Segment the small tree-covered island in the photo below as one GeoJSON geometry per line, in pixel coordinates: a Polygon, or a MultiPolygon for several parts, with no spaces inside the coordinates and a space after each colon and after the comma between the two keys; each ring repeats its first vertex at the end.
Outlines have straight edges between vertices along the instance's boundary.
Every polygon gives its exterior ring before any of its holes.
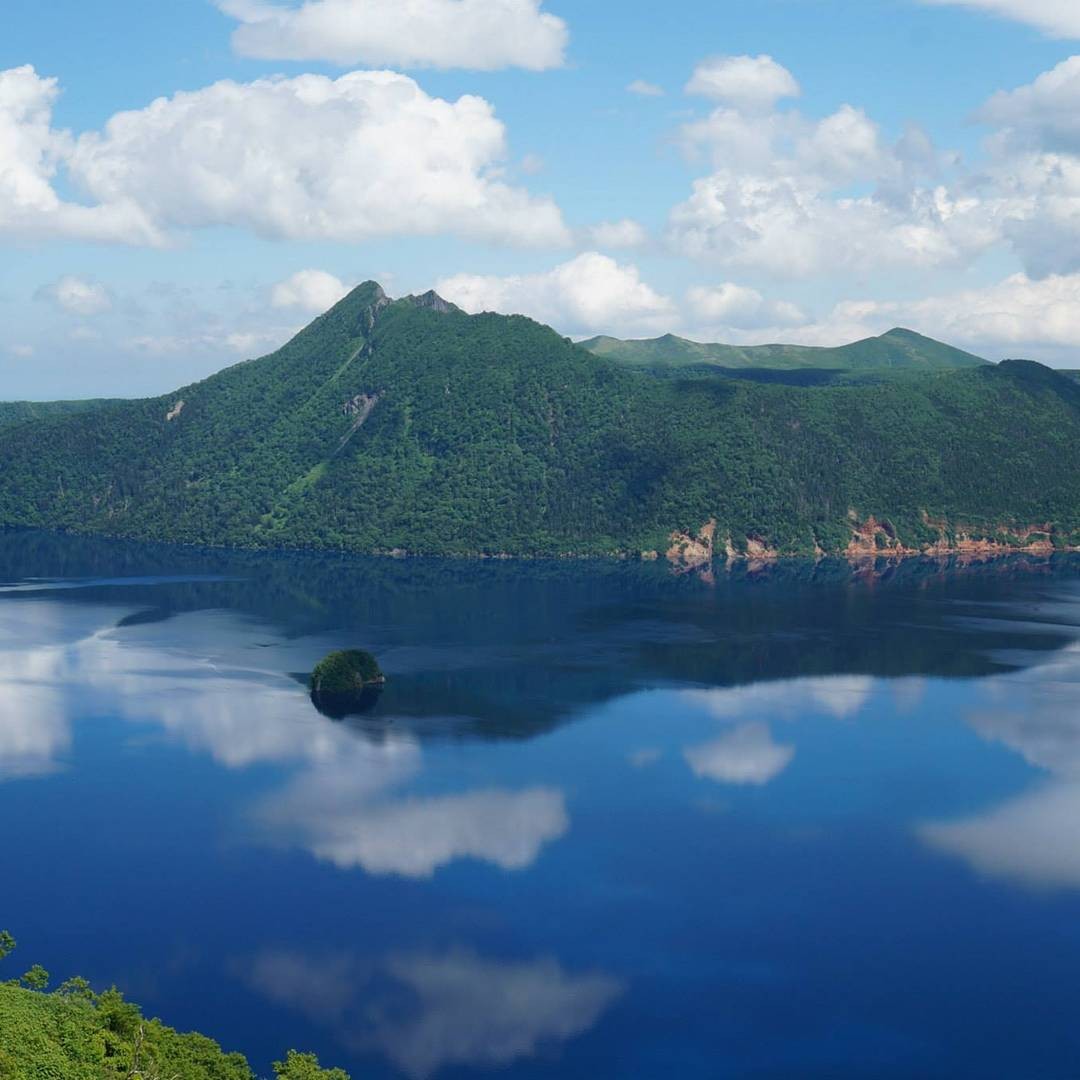
{"type": "Polygon", "coordinates": [[[331,653],[316,665],[310,679],[311,698],[317,709],[333,719],[343,719],[350,715],[366,712],[375,705],[386,680],[374,656],[362,650],[344,650],[331,653]]]}
{"type": "Polygon", "coordinates": [[[1080,546],[1080,382],[1037,363],[1015,360],[994,364],[903,329],[842,348],[701,346],[670,336],[643,343],[597,338],[584,347],[525,317],[465,313],[432,293],[393,301],[372,281],[358,287],[279,350],[155,399],[0,408],[0,525],[48,528],[200,545],[460,556],[667,556],[674,562],[828,554],[865,555],[1065,549],[1080,546]]]}
{"type": "Polygon", "coordinates": [[[317,695],[344,695],[357,694],[374,686],[380,686],[386,682],[374,655],[361,650],[344,650],[331,653],[316,665],[311,677],[311,691],[317,695]]]}

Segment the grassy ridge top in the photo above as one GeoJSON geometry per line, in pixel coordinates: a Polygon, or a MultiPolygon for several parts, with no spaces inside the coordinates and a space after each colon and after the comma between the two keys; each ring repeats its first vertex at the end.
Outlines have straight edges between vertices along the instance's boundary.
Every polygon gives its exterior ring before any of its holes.
{"type": "MultiPolygon", "coordinates": [[[[860,522],[885,521],[892,540],[912,548],[967,536],[1042,536],[1062,545],[1080,542],[1080,385],[1040,365],[1021,362],[930,367],[878,382],[799,386],[726,378],[709,370],[655,372],[592,353],[522,316],[468,315],[430,295],[393,301],[369,281],[275,352],[159,398],[119,403],[15,426],[0,444],[0,524],[37,526],[198,544],[440,554],[588,555],[666,550],[673,532],[695,533],[714,520],[718,545],[730,538],[736,551],[843,552],[860,522]]],[[[923,339],[896,331],[866,350],[923,350],[923,339]]]]}
{"type": "Polygon", "coordinates": [[[866,370],[903,370],[924,371],[960,369],[985,365],[987,360],[903,328],[896,328],[882,335],[837,347],[823,347],[775,344],[755,346],[738,346],[715,343],[700,343],[670,334],[655,339],[625,340],[603,336],[581,342],[582,347],[595,354],[635,366],[687,366],[705,364],[731,369],[759,368],[789,370],[807,368],[851,371],[866,370]]]}

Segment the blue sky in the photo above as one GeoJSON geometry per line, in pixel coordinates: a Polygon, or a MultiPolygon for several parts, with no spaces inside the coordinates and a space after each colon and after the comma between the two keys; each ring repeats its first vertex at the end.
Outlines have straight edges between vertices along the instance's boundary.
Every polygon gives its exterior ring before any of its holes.
{"type": "Polygon", "coordinates": [[[641,337],[672,330],[700,339],[834,343],[906,324],[996,358],[1017,354],[1080,368],[1080,58],[1080,10],[1072,0],[686,0],[672,14],[636,0],[186,0],[172,3],[7,0],[0,54],[0,277],[0,398],[160,393],[240,359],[272,350],[350,284],[376,277],[395,295],[435,286],[467,308],[525,311],[577,337],[602,332],[641,337]]]}

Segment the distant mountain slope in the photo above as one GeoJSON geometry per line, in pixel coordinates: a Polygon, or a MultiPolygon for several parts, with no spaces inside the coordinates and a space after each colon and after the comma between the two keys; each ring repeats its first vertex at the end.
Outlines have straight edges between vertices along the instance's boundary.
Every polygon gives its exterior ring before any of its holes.
{"type": "Polygon", "coordinates": [[[603,554],[675,550],[689,561],[729,549],[751,555],[960,547],[982,540],[1005,544],[1080,544],[1080,385],[1037,364],[1020,361],[936,370],[875,384],[808,387],[651,373],[594,355],[527,317],[465,314],[432,294],[392,301],[372,282],[361,286],[272,355],[240,364],[161,398],[109,404],[11,426],[0,440],[0,525],[35,526],[198,544],[440,554],[603,554]]]}
{"type": "Polygon", "coordinates": [[[946,370],[981,366],[988,362],[981,358],[906,329],[896,328],[880,336],[833,348],[792,345],[737,346],[721,344],[703,344],[669,334],[656,339],[624,340],[601,336],[581,342],[582,346],[597,355],[639,366],[684,366],[706,364],[732,369],[758,368],[787,370],[806,368],[854,371],[887,370],[946,370]]]}
{"type": "Polygon", "coordinates": [[[0,402],[0,428],[11,424],[69,414],[115,403],[109,399],[90,399],[84,400],[45,402],[16,401],[12,402],[0,402]]]}

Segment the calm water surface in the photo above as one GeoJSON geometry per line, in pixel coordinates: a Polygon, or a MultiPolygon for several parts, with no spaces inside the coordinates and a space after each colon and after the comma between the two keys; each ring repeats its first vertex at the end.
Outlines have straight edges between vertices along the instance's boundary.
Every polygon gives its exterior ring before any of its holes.
{"type": "Polygon", "coordinates": [[[203,1029],[265,1070],[289,1046],[307,1048],[363,1077],[1078,1077],[1080,1069],[1080,561],[1068,558],[948,568],[918,561],[854,575],[844,564],[792,565],[703,579],[644,564],[454,563],[208,554],[26,534],[0,534],[0,922],[21,940],[17,960],[119,987],[178,1027],[203,1029]],[[363,646],[377,654],[391,682],[369,713],[335,721],[312,707],[301,678],[329,649],[363,646]]]}

